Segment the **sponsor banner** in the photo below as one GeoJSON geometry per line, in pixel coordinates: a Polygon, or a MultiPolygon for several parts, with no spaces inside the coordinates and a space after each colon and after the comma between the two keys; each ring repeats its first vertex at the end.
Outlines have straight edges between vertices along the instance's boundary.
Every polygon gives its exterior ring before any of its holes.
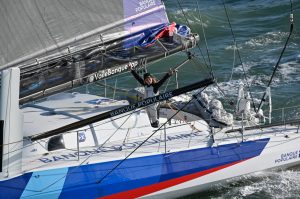
{"type": "Polygon", "coordinates": [[[300,158],[300,150],[294,150],[296,151],[291,151],[286,153],[282,153],[279,158],[275,159],[275,164],[282,163],[289,161],[295,160],[300,158]]]}
{"type": "Polygon", "coordinates": [[[92,83],[92,82],[96,81],[109,77],[109,76],[117,74],[128,70],[130,66],[134,68],[138,66],[138,61],[132,61],[132,62],[114,67],[113,67],[96,72],[84,78],[85,79],[86,79],[88,83],[92,83]]]}
{"type": "MultiPolygon", "coordinates": [[[[69,160],[77,160],[79,156],[80,157],[84,157],[102,153],[118,151],[131,149],[135,149],[143,143],[143,140],[138,141],[125,143],[121,145],[116,145],[104,147],[93,148],[89,150],[75,151],[77,152],[68,153],[60,155],[53,156],[41,158],[39,159],[38,160],[46,164],[47,163],[69,160]]],[[[153,145],[157,144],[161,142],[168,142],[173,140],[177,140],[193,138],[194,137],[201,136],[201,132],[192,132],[194,133],[179,134],[170,136],[166,136],[166,140],[157,138],[152,138],[146,141],[142,146],[146,146],[153,145]]]]}
{"type": "Polygon", "coordinates": [[[168,92],[167,92],[160,95],[145,99],[146,100],[143,100],[131,105],[123,107],[124,108],[119,108],[115,110],[110,112],[110,116],[112,117],[118,115],[135,110],[142,107],[145,107],[152,104],[169,99],[173,97],[172,91],[168,92]]]}

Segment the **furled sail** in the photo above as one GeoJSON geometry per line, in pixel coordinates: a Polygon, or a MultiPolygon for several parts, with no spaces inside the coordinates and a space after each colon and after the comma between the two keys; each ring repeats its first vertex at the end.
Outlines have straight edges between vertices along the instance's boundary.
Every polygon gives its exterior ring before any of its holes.
{"type": "Polygon", "coordinates": [[[20,67],[21,71],[20,96],[21,103],[40,98],[58,92],[76,87],[86,83],[90,83],[127,70],[128,66],[140,67],[146,62],[150,62],[195,45],[196,35],[190,35],[189,30],[184,26],[169,24],[164,5],[160,0],[89,0],[84,2],[69,0],[38,0],[2,0],[0,4],[0,25],[1,29],[0,44],[0,70],[14,66],[20,67]],[[175,26],[180,30],[181,36],[174,41],[164,40],[159,41],[166,31],[175,26]]]}

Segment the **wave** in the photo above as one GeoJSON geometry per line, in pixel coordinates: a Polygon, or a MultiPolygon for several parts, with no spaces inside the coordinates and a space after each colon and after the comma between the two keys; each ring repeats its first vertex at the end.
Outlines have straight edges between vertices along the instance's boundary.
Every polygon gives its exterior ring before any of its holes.
{"type": "Polygon", "coordinates": [[[245,46],[254,47],[263,47],[274,44],[278,44],[284,42],[288,36],[289,33],[287,32],[283,32],[277,31],[279,32],[268,32],[262,35],[251,39],[245,43],[245,46]]]}
{"type": "Polygon", "coordinates": [[[253,174],[240,177],[238,181],[234,180],[228,181],[227,184],[221,184],[215,185],[211,191],[202,192],[201,194],[196,195],[188,197],[185,197],[185,199],[193,199],[199,198],[208,199],[233,199],[256,198],[273,198],[277,199],[282,198],[299,198],[299,193],[300,189],[298,185],[299,185],[300,181],[300,172],[297,170],[287,170],[276,172],[277,171],[259,172],[253,174]]]}
{"type": "Polygon", "coordinates": [[[223,186],[221,189],[228,189],[232,190],[224,195],[224,198],[232,198],[241,199],[246,197],[253,198],[259,198],[261,195],[264,198],[298,198],[299,193],[300,189],[298,185],[300,182],[300,171],[287,170],[286,171],[274,172],[259,172],[254,175],[241,178],[241,182],[236,182],[238,183],[223,186]]]}

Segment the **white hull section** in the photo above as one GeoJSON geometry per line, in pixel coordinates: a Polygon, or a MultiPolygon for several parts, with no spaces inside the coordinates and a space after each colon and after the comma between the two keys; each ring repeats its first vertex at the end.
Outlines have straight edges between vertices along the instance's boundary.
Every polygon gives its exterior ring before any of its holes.
{"type": "Polygon", "coordinates": [[[297,127],[290,131],[288,130],[282,132],[276,136],[272,136],[269,142],[265,148],[259,156],[252,158],[248,160],[242,161],[231,166],[208,174],[181,184],[147,195],[142,198],[154,198],[158,199],[171,198],[176,198],[188,195],[209,189],[216,187],[220,184],[231,182],[233,178],[257,172],[259,172],[271,169],[283,169],[291,167],[300,164],[300,147],[299,143],[300,139],[300,134],[295,132],[297,131],[297,127]],[[289,138],[285,138],[285,134],[289,136],[289,138]]]}
{"type": "MultiPolygon", "coordinates": [[[[226,133],[226,129],[212,135],[205,121],[194,115],[184,112],[180,112],[168,122],[167,121],[176,111],[169,109],[161,109],[160,120],[162,127],[158,129],[151,127],[148,116],[144,110],[139,110],[135,112],[108,119],[63,135],[33,142],[26,141],[23,148],[22,169],[21,175],[17,177],[1,178],[0,185],[20,180],[25,183],[20,194],[34,198],[46,197],[59,198],[82,197],[91,198],[111,197],[124,198],[136,197],[155,198],[174,198],[190,194],[211,188],[219,183],[225,183],[236,177],[268,169],[289,167],[300,163],[300,136],[297,125],[276,126],[245,131],[243,136],[238,132],[226,133]],[[80,196],[81,193],[88,193],[88,195],[80,196]]],[[[73,93],[56,95],[41,103],[23,108],[23,112],[25,116],[24,129],[24,135],[29,136],[60,127],[85,118],[90,117],[121,106],[127,105],[127,101],[116,101],[96,96],[73,93]]],[[[17,187],[13,188],[0,190],[4,194],[8,194],[17,187]]]]}

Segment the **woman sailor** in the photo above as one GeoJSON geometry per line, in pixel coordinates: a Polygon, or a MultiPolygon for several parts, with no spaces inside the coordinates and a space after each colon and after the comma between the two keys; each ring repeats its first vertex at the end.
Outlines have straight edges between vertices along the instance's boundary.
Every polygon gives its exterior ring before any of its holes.
{"type": "MultiPolygon", "coordinates": [[[[131,72],[132,74],[138,82],[144,86],[145,88],[144,98],[147,98],[155,96],[159,94],[158,90],[166,80],[174,74],[174,70],[172,69],[170,69],[170,71],[164,75],[162,79],[158,81],[156,78],[149,73],[145,73],[143,77],[145,77],[143,79],[139,76],[133,68],[134,67],[130,67],[131,72]]],[[[147,106],[146,111],[150,120],[151,126],[155,128],[158,128],[159,124],[157,109],[158,107],[158,103],[157,103],[147,106]]]]}

